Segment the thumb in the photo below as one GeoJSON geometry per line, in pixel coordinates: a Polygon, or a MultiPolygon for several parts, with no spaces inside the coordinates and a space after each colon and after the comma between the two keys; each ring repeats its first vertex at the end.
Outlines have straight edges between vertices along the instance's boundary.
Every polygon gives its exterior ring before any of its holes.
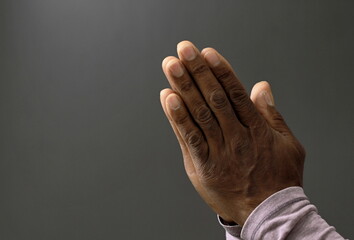
{"type": "Polygon", "coordinates": [[[285,135],[289,135],[291,132],[285,121],[279,112],[275,109],[274,99],[269,83],[265,81],[262,81],[255,84],[251,92],[251,99],[260,113],[265,119],[272,128],[277,131],[285,135]]]}

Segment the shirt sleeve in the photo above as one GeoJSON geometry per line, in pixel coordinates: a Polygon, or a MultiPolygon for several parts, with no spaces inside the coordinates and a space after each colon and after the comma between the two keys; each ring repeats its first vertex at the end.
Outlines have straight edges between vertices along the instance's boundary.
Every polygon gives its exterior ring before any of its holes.
{"type": "Polygon", "coordinates": [[[219,215],[217,216],[218,218],[219,223],[225,230],[226,236],[226,240],[241,240],[240,234],[241,234],[242,227],[239,225],[228,225],[224,224],[224,223],[219,215]]]}
{"type": "Polygon", "coordinates": [[[320,216],[315,206],[310,203],[302,188],[300,187],[290,187],[273,194],[265,200],[250,214],[243,227],[236,225],[230,226],[223,224],[223,223],[218,215],[219,222],[226,232],[226,240],[236,240],[240,239],[249,240],[270,239],[274,240],[279,239],[284,239],[291,240],[295,239],[314,240],[342,240],[344,238],[336,232],[335,228],[331,226],[324,220],[320,216]]]}

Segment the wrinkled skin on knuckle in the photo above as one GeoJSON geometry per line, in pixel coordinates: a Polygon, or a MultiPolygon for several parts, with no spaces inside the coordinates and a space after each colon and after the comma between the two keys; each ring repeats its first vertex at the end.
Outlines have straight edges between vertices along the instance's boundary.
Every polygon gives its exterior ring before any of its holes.
{"type": "Polygon", "coordinates": [[[222,67],[224,68],[220,69],[218,75],[217,73],[217,78],[222,82],[225,84],[227,84],[233,82],[234,78],[234,75],[232,71],[226,67],[222,67]]]}
{"type": "Polygon", "coordinates": [[[180,113],[176,114],[173,118],[176,124],[181,125],[183,125],[188,121],[189,117],[187,114],[183,113],[180,113]]]}
{"type": "Polygon", "coordinates": [[[202,141],[202,137],[200,133],[198,132],[192,132],[187,135],[187,141],[189,145],[190,146],[194,148],[198,148],[201,145],[202,141]]]}
{"type": "Polygon", "coordinates": [[[194,115],[197,122],[201,125],[206,126],[211,125],[211,124],[213,117],[211,112],[209,108],[205,105],[201,105],[195,109],[194,115]]]}
{"type": "Polygon", "coordinates": [[[190,152],[195,156],[203,158],[205,154],[205,150],[206,150],[203,144],[204,142],[204,138],[201,132],[197,131],[194,131],[186,133],[185,138],[187,143],[189,147],[190,152]]]}
{"type": "Polygon", "coordinates": [[[197,64],[191,67],[191,71],[192,75],[199,75],[204,74],[209,71],[209,67],[207,65],[203,64],[197,64]]]}
{"type": "Polygon", "coordinates": [[[183,92],[187,92],[191,90],[193,85],[192,81],[188,80],[183,80],[180,84],[180,91],[183,92]]]}
{"type": "Polygon", "coordinates": [[[225,94],[222,90],[218,89],[213,91],[210,93],[210,101],[212,105],[215,109],[223,109],[227,104],[227,98],[225,94]]]}
{"type": "Polygon", "coordinates": [[[232,102],[237,108],[243,110],[241,111],[245,111],[248,109],[249,103],[249,99],[247,95],[245,93],[243,89],[237,89],[235,88],[231,90],[229,94],[230,94],[230,98],[232,102]]]}

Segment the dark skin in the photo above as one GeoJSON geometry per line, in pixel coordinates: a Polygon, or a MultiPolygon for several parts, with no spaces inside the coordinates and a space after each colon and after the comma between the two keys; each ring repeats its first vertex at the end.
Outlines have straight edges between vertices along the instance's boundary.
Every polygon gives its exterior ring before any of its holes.
{"type": "Polygon", "coordinates": [[[305,150],[289,129],[279,112],[275,109],[273,97],[268,82],[261,82],[255,85],[250,97],[228,62],[215,50],[208,47],[201,52],[190,42],[184,41],[177,45],[178,58],[168,57],[164,59],[162,66],[164,72],[172,88],[161,90],[161,104],[180,144],[183,156],[186,172],[194,187],[208,205],[227,222],[243,225],[250,214],[261,202],[274,193],[282,189],[292,186],[302,186],[305,150]]]}

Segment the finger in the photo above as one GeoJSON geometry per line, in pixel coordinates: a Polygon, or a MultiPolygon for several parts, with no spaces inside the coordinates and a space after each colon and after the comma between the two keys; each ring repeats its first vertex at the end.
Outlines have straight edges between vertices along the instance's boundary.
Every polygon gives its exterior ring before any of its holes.
{"type": "Polygon", "coordinates": [[[204,189],[201,184],[191,157],[188,149],[177,128],[175,124],[171,119],[168,113],[166,105],[166,99],[170,94],[174,93],[174,91],[170,89],[165,89],[160,92],[160,99],[162,107],[166,115],[177,138],[181,148],[183,156],[184,164],[185,169],[188,177],[195,188],[200,194],[203,198],[207,196],[204,189]]]}
{"type": "Polygon", "coordinates": [[[223,87],[235,111],[238,118],[243,125],[248,127],[252,127],[262,125],[264,120],[260,116],[242,84],[236,75],[229,63],[215,50],[211,48],[207,48],[202,51],[202,54],[209,66],[212,71],[223,87]]]}
{"type": "MultiPolygon", "coordinates": [[[[170,89],[165,89],[160,92],[160,99],[162,107],[167,117],[180,144],[183,155],[185,169],[188,176],[191,182],[203,199],[210,199],[206,191],[200,182],[199,178],[198,176],[193,162],[188,149],[185,142],[184,141],[175,124],[171,119],[168,113],[168,111],[166,105],[166,99],[170,94],[174,93],[174,91],[170,89]]],[[[208,200],[209,204],[212,201],[208,200]]]]}
{"type": "Polygon", "coordinates": [[[185,143],[192,157],[194,165],[195,165],[197,169],[200,165],[205,163],[208,159],[208,145],[201,130],[196,126],[191,117],[189,113],[181,99],[177,94],[172,93],[168,95],[166,99],[166,103],[167,111],[173,123],[174,123],[178,130],[182,139],[185,143]]]}
{"type": "Polygon", "coordinates": [[[194,120],[202,130],[210,146],[212,146],[221,143],[223,138],[221,130],[218,123],[210,109],[194,83],[179,60],[174,57],[167,57],[163,62],[163,69],[170,84],[172,88],[182,96],[183,100],[192,116],[194,120]]]}
{"type": "Polygon", "coordinates": [[[216,211],[216,213],[223,217],[223,219],[227,219],[230,222],[232,222],[231,218],[218,207],[218,205],[212,197],[210,196],[201,183],[195,167],[187,147],[180,134],[175,124],[171,119],[167,111],[166,103],[166,99],[170,93],[174,93],[174,91],[170,89],[165,89],[160,92],[160,99],[162,107],[180,144],[183,155],[184,162],[184,166],[188,177],[196,190],[199,194],[207,203],[210,207],[216,211]]]}
{"type": "Polygon", "coordinates": [[[236,115],[233,109],[223,88],[217,80],[198,50],[191,42],[187,41],[183,41],[178,44],[177,49],[178,54],[183,64],[188,71],[190,75],[193,79],[207,103],[217,119],[224,134],[228,134],[236,128],[243,128],[237,119],[236,115]]]}
{"type": "Polygon", "coordinates": [[[173,129],[174,132],[180,145],[183,156],[188,155],[189,155],[189,152],[187,148],[185,143],[182,138],[176,127],[172,121],[167,111],[165,101],[166,103],[166,99],[169,94],[173,93],[175,92],[170,89],[165,89],[160,92],[160,99],[161,105],[166,116],[173,129]]]}
{"type": "Polygon", "coordinates": [[[263,81],[256,84],[253,88],[251,92],[251,98],[259,112],[265,119],[270,126],[275,130],[284,135],[289,135],[291,132],[285,121],[281,115],[276,109],[274,103],[274,99],[269,83],[265,81],[263,81]]]}

